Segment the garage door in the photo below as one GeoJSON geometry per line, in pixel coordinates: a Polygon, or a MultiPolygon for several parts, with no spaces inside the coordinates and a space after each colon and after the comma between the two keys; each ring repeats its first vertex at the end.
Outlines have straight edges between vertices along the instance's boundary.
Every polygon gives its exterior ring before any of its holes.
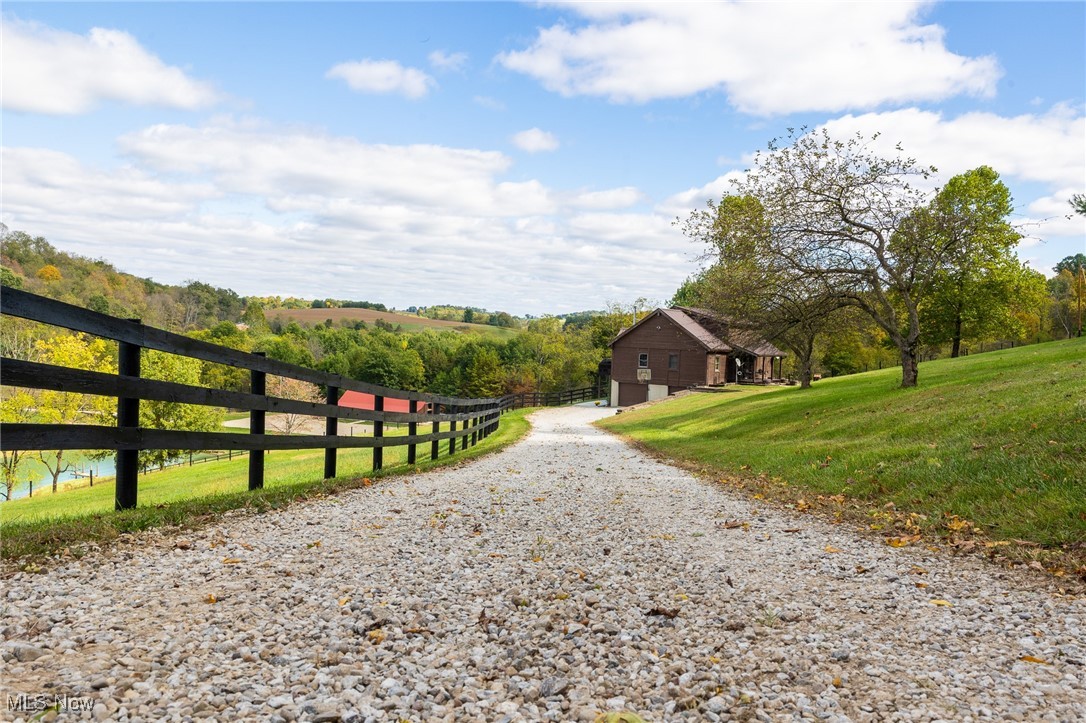
{"type": "Polygon", "coordinates": [[[641,403],[646,401],[648,388],[646,384],[626,383],[619,383],[619,395],[618,406],[628,406],[641,403]]]}

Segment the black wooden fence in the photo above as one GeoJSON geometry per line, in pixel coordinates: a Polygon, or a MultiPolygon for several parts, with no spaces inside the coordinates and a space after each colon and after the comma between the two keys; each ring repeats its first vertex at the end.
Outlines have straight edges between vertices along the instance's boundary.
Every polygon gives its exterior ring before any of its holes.
{"type": "MultiPolygon", "coordinates": [[[[501,413],[513,407],[508,399],[487,398],[469,399],[391,389],[270,359],[258,353],[248,353],[194,339],[14,289],[4,287],[1,313],[117,341],[119,345],[118,374],[101,373],[7,358],[0,359],[0,384],[27,388],[117,397],[117,426],[0,423],[0,450],[116,450],[116,510],[137,506],[138,450],[266,450],[325,449],[324,478],[336,477],[336,448],[372,448],[374,470],[382,469],[384,447],[407,446],[407,464],[416,464],[419,445],[429,445],[430,459],[437,459],[446,440],[449,455],[476,443],[497,429],[501,413]],[[249,370],[251,375],[250,393],[238,392],[140,378],[141,349],[150,349],[249,370]],[[250,433],[201,432],[139,428],[139,407],[141,399],[224,407],[250,411],[250,433]],[[265,416],[267,412],[309,415],[326,418],[325,435],[265,435],[265,416]],[[326,389],[326,403],[305,402],[265,395],[265,381],[268,374],[310,382],[326,389]],[[338,406],[339,393],[349,389],[374,395],[374,411],[338,406]],[[364,437],[337,435],[337,419],[373,421],[373,436],[364,437]],[[384,412],[385,398],[408,399],[409,412],[384,412]],[[407,423],[407,436],[384,436],[384,422],[407,423]],[[418,425],[431,425],[431,432],[420,434],[418,425]]],[[[264,486],[264,454],[251,454],[249,460],[249,490],[264,486]]]]}
{"type": "Polygon", "coordinates": [[[592,400],[599,399],[605,396],[598,387],[585,387],[566,391],[545,393],[537,392],[528,392],[509,395],[502,398],[503,403],[510,408],[516,408],[540,406],[559,406],[592,400]]]}

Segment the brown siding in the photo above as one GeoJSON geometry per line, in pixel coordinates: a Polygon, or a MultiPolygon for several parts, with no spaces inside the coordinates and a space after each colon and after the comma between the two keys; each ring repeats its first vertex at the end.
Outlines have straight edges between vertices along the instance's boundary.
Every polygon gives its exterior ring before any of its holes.
{"type": "Polygon", "coordinates": [[[612,379],[621,383],[637,383],[638,354],[648,352],[652,384],[666,384],[670,387],[684,387],[706,384],[706,353],[705,348],[663,314],[655,313],[650,318],[621,338],[612,346],[612,379]],[[679,353],[679,368],[677,372],[668,368],[668,355],[679,353]]]}

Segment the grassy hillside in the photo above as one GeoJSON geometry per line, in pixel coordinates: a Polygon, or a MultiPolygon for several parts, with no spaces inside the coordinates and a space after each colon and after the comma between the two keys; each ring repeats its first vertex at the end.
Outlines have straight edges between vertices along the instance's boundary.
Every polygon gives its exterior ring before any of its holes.
{"type": "MultiPolygon", "coordinates": [[[[115,490],[112,479],[53,495],[47,493],[0,503],[0,537],[3,559],[49,554],[87,541],[102,542],[124,533],[163,525],[191,526],[211,521],[222,511],[241,508],[273,509],[297,499],[318,496],[370,484],[372,479],[452,464],[496,451],[520,439],[530,429],[526,417],[533,409],[522,409],[503,415],[498,431],[475,446],[448,456],[448,441],[442,442],[440,459],[430,462],[428,445],[419,446],[419,464],[409,468],[406,464],[406,447],[387,448],[384,453],[384,469],[375,476],[372,472],[372,451],[367,449],[340,450],[337,461],[338,478],[322,481],[324,450],[273,451],[265,458],[265,489],[254,493],[247,491],[248,456],[193,466],[173,468],[139,477],[139,508],[118,513],[113,510],[115,490]]],[[[402,428],[391,434],[406,433],[402,428]]]]}
{"type": "Polygon", "coordinates": [[[1080,564],[1086,560],[1086,376],[1086,338],[922,364],[919,389],[900,390],[900,370],[891,369],[816,382],[812,390],[745,388],[729,393],[692,395],[624,413],[600,423],[660,454],[716,476],[755,495],[789,504],[801,511],[819,507],[838,517],[860,520],[896,545],[917,543],[916,533],[940,534],[962,547],[1003,547],[991,542],[1017,540],[1071,554],[1080,564]]]}
{"type": "Polygon", "coordinates": [[[319,324],[328,319],[338,322],[342,320],[355,321],[363,321],[371,325],[380,318],[394,326],[398,325],[408,332],[422,331],[426,329],[445,330],[452,330],[490,335],[503,339],[511,337],[517,333],[516,329],[435,319],[387,311],[380,311],[362,308],[330,308],[278,309],[274,308],[266,310],[266,317],[269,321],[278,317],[285,321],[293,320],[301,324],[319,324]]]}

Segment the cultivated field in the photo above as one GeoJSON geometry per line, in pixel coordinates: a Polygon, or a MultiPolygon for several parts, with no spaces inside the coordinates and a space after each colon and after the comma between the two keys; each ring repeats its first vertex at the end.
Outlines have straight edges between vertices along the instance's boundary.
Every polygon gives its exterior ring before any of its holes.
{"type": "Polygon", "coordinates": [[[372,326],[379,318],[394,326],[399,325],[406,331],[421,331],[426,329],[451,330],[467,333],[489,334],[504,337],[511,336],[517,332],[513,329],[479,324],[469,324],[462,322],[433,319],[401,313],[360,308],[311,308],[307,309],[270,309],[265,312],[269,321],[278,317],[285,321],[292,320],[302,324],[319,324],[329,319],[337,323],[345,320],[349,322],[362,321],[372,326]]]}

